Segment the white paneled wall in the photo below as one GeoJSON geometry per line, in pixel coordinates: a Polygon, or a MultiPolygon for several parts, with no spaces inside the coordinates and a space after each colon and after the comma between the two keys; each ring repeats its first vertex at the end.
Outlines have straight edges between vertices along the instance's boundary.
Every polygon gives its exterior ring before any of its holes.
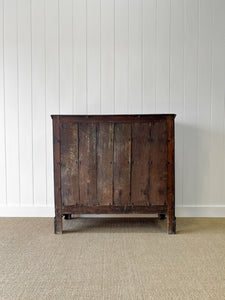
{"type": "Polygon", "coordinates": [[[225,0],[19,0],[0,0],[0,216],[52,216],[54,203],[53,191],[52,131],[50,114],[87,114],[176,113],[176,194],[177,216],[225,216],[225,13],[225,0]]]}

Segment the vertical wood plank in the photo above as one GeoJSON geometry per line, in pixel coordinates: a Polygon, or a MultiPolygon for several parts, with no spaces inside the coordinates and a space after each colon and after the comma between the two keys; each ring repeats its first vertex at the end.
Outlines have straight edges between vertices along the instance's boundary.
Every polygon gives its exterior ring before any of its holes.
{"type": "Polygon", "coordinates": [[[128,100],[129,102],[128,95],[128,34],[129,30],[128,23],[129,18],[128,15],[128,0],[115,0],[115,113],[128,113],[128,100]]]}
{"type": "Polygon", "coordinates": [[[32,106],[33,110],[32,114],[33,122],[33,169],[34,191],[34,205],[42,206],[46,206],[46,133],[45,129],[46,115],[46,105],[45,82],[45,0],[34,0],[32,3],[31,11],[32,9],[32,106]]]}
{"type": "Polygon", "coordinates": [[[27,206],[25,205],[31,206],[33,202],[33,156],[32,149],[33,151],[32,142],[32,109],[31,76],[31,29],[30,0],[20,0],[18,7],[18,77],[18,86],[19,108],[19,142],[20,164],[20,185],[21,205],[27,206]]]}
{"type": "Polygon", "coordinates": [[[61,160],[60,153],[60,118],[61,117],[57,116],[53,118],[53,138],[54,158],[54,199],[55,205],[54,232],[57,233],[62,233],[63,226],[62,221],[62,208],[61,187],[61,179],[60,172],[61,174],[61,169],[60,158],[61,160]]]}
{"type": "Polygon", "coordinates": [[[73,111],[73,76],[72,43],[73,36],[72,31],[72,12],[73,14],[72,5],[72,0],[59,0],[59,42],[60,46],[59,47],[59,54],[60,58],[59,62],[60,74],[60,114],[71,114],[73,111]]]}
{"type": "Polygon", "coordinates": [[[18,48],[17,39],[17,1],[13,0],[4,1],[4,59],[5,81],[5,117],[6,139],[6,160],[7,194],[7,205],[12,206],[18,206],[20,202],[20,184],[19,169],[20,165],[19,158],[19,131],[18,127],[19,123],[18,108],[18,63],[17,52],[18,48]]]}
{"type": "Polygon", "coordinates": [[[150,161],[151,159],[150,174],[150,201],[151,205],[164,205],[164,203],[167,203],[167,174],[168,176],[167,167],[167,133],[168,135],[167,121],[160,121],[158,122],[152,123],[151,130],[150,161]]]}
{"type": "Polygon", "coordinates": [[[5,137],[5,87],[4,60],[4,7],[3,0],[1,0],[0,3],[0,205],[6,205],[7,200],[6,197],[6,163],[5,142],[6,144],[5,137]]]}
{"type": "Polygon", "coordinates": [[[210,130],[211,108],[211,92],[212,88],[211,84],[212,72],[212,37],[213,33],[212,28],[212,9],[213,11],[212,1],[208,0],[205,1],[199,0],[199,31],[198,54],[198,88],[197,111],[197,125],[198,131],[197,142],[197,162],[195,175],[197,183],[196,198],[196,204],[199,205],[210,204],[208,195],[210,194],[210,154],[210,130]]]}
{"type": "Polygon", "coordinates": [[[220,205],[224,205],[224,193],[225,161],[224,157],[225,135],[225,122],[224,118],[225,114],[224,90],[225,74],[225,55],[224,57],[225,49],[224,31],[225,9],[225,2],[221,0],[217,0],[213,2],[213,35],[212,46],[213,44],[212,53],[212,79],[211,120],[211,140],[210,151],[211,157],[210,164],[211,184],[210,199],[213,199],[213,204],[220,205]]]}
{"type": "Polygon", "coordinates": [[[100,93],[101,89],[100,82],[100,69],[101,71],[100,49],[100,0],[87,0],[87,89],[88,109],[88,113],[95,114],[100,113],[101,107],[101,102],[100,93]]]}
{"type": "Polygon", "coordinates": [[[114,0],[101,0],[101,113],[110,114],[114,113],[114,101],[115,97],[114,84],[114,24],[114,4],[115,4],[114,0]]]}
{"type": "Polygon", "coordinates": [[[80,204],[83,205],[93,206],[98,204],[96,191],[97,181],[96,171],[97,167],[96,162],[96,124],[92,123],[80,123],[79,126],[79,171],[80,193],[80,204]]]}
{"type": "Polygon", "coordinates": [[[58,2],[54,0],[46,0],[46,64],[46,152],[47,186],[47,206],[52,206],[54,202],[53,191],[53,162],[52,158],[53,154],[52,150],[52,127],[50,115],[53,114],[59,114],[59,70],[58,65],[59,61],[58,42],[58,2]]]}
{"type": "Polygon", "coordinates": [[[157,32],[156,45],[157,49],[156,60],[156,87],[155,85],[156,91],[156,113],[168,113],[170,110],[170,96],[169,85],[170,79],[169,81],[170,57],[170,1],[166,0],[157,0],[157,32]]]}
{"type": "Polygon", "coordinates": [[[167,222],[167,226],[168,234],[175,234],[176,232],[176,227],[175,206],[175,175],[174,158],[175,154],[174,149],[174,120],[172,117],[168,117],[167,120],[167,128],[168,146],[167,153],[168,161],[167,188],[167,207],[168,211],[167,213],[168,217],[167,222]]]}
{"type": "Polygon", "coordinates": [[[131,157],[132,162],[131,185],[131,203],[135,205],[142,206],[149,205],[150,193],[150,129],[151,123],[133,123],[132,128],[132,159],[131,157]]]}
{"type": "Polygon", "coordinates": [[[157,0],[143,0],[143,88],[143,113],[155,113],[156,109],[155,104],[156,106],[155,92],[156,72],[156,14],[157,0]]]}
{"type": "Polygon", "coordinates": [[[117,123],[114,130],[114,205],[123,205],[130,204],[130,181],[131,159],[131,124],[117,123]]]}
{"type": "Polygon", "coordinates": [[[73,102],[74,100],[74,112],[78,114],[83,114],[87,113],[87,64],[86,56],[87,52],[86,37],[87,23],[86,6],[87,2],[83,0],[77,0],[73,2],[73,64],[74,62],[73,69],[74,77],[73,86],[74,94],[73,92],[74,97],[73,102]]]}
{"type": "Polygon", "coordinates": [[[78,127],[77,123],[61,123],[61,130],[60,134],[61,138],[61,188],[62,202],[64,206],[73,205],[79,204],[79,180],[78,175],[79,177],[78,170],[78,127]]]}
{"type": "Polygon", "coordinates": [[[183,205],[196,205],[196,189],[197,191],[196,178],[193,174],[193,170],[196,168],[197,162],[197,133],[196,129],[197,113],[197,90],[198,82],[197,78],[198,66],[198,2],[194,0],[185,0],[184,4],[185,4],[184,8],[185,12],[184,17],[184,39],[185,43],[184,56],[184,78],[185,82],[184,91],[184,108],[185,112],[184,119],[184,129],[183,133],[184,137],[184,141],[183,172],[184,172],[183,179],[184,184],[183,187],[183,205]]]}
{"type": "Polygon", "coordinates": [[[97,197],[99,205],[113,205],[113,143],[114,123],[99,123],[97,130],[97,197]]]}
{"type": "Polygon", "coordinates": [[[171,112],[175,112],[177,115],[175,125],[176,126],[175,135],[176,145],[175,143],[176,151],[176,165],[175,163],[176,171],[176,205],[182,205],[183,191],[183,151],[184,141],[183,143],[184,135],[183,131],[184,129],[184,0],[171,0],[171,32],[170,73],[170,108],[171,112]]]}
{"type": "Polygon", "coordinates": [[[143,50],[142,21],[143,5],[142,1],[138,0],[129,0],[129,76],[128,89],[129,91],[128,96],[129,102],[128,113],[142,113],[142,105],[143,97],[142,93],[143,75],[142,71],[143,55],[143,50]]]}

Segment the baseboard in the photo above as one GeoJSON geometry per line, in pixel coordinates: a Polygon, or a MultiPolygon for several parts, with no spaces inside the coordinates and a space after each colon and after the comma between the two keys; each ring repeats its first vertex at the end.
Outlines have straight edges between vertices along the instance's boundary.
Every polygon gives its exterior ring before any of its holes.
{"type": "MultiPolygon", "coordinates": [[[[189,206],[185,205],[187,206],[177,206],[176,209],[176,216],[179,217],[225,217],[225,205],[205,206],[189,206]]],[[[54,215],[54,208],[52,207],[18,207],[13,206],[9,207],[0,207],[0,217],[53,217],[54,215]]],[[[82,217],[95,217],[98,215],[79,215],[82,217]]],[[[116,215],[107,215],[108,217],[112,217],[116,215]]],[[[104,216],[106,215],[102,215],[100,216],[104,216]]]]}
{"type": "Polygon", "coordinates": [[[176,209],[176,216],[179,217],[225,217],[225,205],[215,205],[199,206],[201,205],[191,206],[186,205],[184,206],[177,206],[176,209]]]}
{"type": "Polygon", "coordinates": [[[53,217],[54,215],[54,208],[52,207],[19,207],[12,206],[8,207],[0,207],[0,217],[53,217]]]}

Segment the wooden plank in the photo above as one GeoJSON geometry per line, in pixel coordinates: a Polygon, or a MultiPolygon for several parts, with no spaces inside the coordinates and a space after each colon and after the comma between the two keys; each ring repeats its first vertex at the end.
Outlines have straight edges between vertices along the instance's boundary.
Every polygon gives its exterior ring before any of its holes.
{"type": "Polygon", "coordinates": [[[73,0],[59,0],[59,52],[60,84],[59,94],[60,98],[60,113],[65,113],[65,114],[73,112],[73,52],[73,34],[72,36],[73,30],[73,11],[72,6],[73,0]]]}
{"type": "Polygon", "coordinates": [[[113,139],[114,123],[100,123],[98,127],[97,134],[97,197],[99,205],[112,205],[113,201],[113,139]]]}
{"type": "MultiPolygon", "coordinates": [[[[198,59],[198,88],[197,111],[197,119],[196,128],[198,128],[197,137],[197,162],[195,170],[196,182],[197,182],[196,189],[196,205],[210,205],[211,198],[210,195],[210,174],[214,174],[210,170],[210,157],[212,153],[210,146],[210,133],[211,111],[212,105],[211,107],[212,69],[212,48],[213,24],[213,1],[209,0],[199,0],[199,26],[198,59]]],[[[177,148],[178,137],[176,140],[176,156],[180,152],[177,148]]],[[[179,187],[179,176],[178,174],[176,187],[179,187]]],[[[222,111],[221,115],[224,120],[224,114],[222,111]]],[[[179,202],[179,195],[176,193],[178,200],[179,202]]],[[[180,164],[176,164],[177,167],[180,164]]]]}
{"type": "Polygon", "coordinates": [[[111,205],[113,206],[104,205],[106,206],[96,206],[92,207],[88,206],[68,206],[63,208],[62,213],[65,214],[94,214],[112,214],[123,213],[127,214],[134,213],[146,214],[163,213],[167,213],[167,206],[163,205],[147,206],[134,206],[130,205],[124,206],[117,206],[111,205]]]}
{"type": "Polygon", "coordinates": [[[32,28],[31,36],[32,35],[32,74],[32,101],[33,135],[33,172],[34,194],[34,206],[46,206],[46,190],[47,188],[46,181],[47,183],[46,166],[46,97],[45,90],[46,86],[45,75],[45,37],[45,0],[39,1],[32,1],[31,6],[32,28]]]}
{"type": "Polygon", "coordinates": [[[208,158],[210,162],[209,169],[205,169],[206,173],[210,174],[210,192],[204,204],[224,205],[225,183],[224,185],[225,157],[224,153],[225,145],[225,130],[224,93],[225,63],[225,55],[224,57],[225,49],[224,31],[225,9],[225,3],[223,0],[213,1],[213,29],[212,46],[212,71],[211,94],[211,112],[210,135],[210,158],[208,158]]]}
{"type": "Polygon", "coordinates": [[[97,200],[96,189],[97,182],[96,179],[96,138],[96,124],[90,123],[80,123],[79,126],[79,175],[80,197],[80,205],[86,205],[93,206],[98,204],[97,200]]]}
{"type": "Polygon", "coordinates": [[[162,205],[167,202],[167,147],[168,149],[167,142],[167,122],[165,121],[158,122],[152,123],[151,132],[151,146],[150,157],[151,161],[150,172],[150,199],[151,205],[162,205]]]}
{"type": "Polygon", "coordinates": [[[128,111],[131,113],[142,113],[142,98],[143,78],[142,65],[143,61],[142,34],[142,25],[143,19],[142,11],[143,5],[142,1],[136,0],[129,0],[129,37],[128,41],[129,47],[129,69],[128,74],[129,78],[128,83],[128,100],[129,98],[128,107],[128,111]]]}
{"type": "Polygon", "coordinates": [[[3,22],[4,18],[3,11],[3,0],[0,0],[0,206],[6,205],[7,201],[6,196],[6,160],[5,162],[6,155],[6,151],[5,153],[6,148],[5,123],[5,111],[4,84],[5,86],[4,79],[4,34],[3,30],[4,26],[3,22]]]}
{"type": "Polygon", "coordinates": [[[60,121],[61,119],[64,123],[67,122],[76,122],[83,123],[81,122],[88,123],[96,123],[103,122],[108,123],[106,122],[126,123],[130,123],[131,121],[146,122],[161,120],[166,120],[167,116],[176,116],[173,114],[161,114],[163,115],[156,114],[158,115],[155,114],[151,115],[74,115],[60,115],[60,121]]]}
{"type": "Polygon", "coordinates": [[[193,170],[195,170],[197,165],[197,144],[198,144],[196,127],[197,123],[197,116],[198,80],[198,63],[199,53],[198,55],[199,24],[198,17],[199,19],[198,2],[194,0],[185,0],[184,3],[184,103],[183,134],[183,154],[182,158],[183,162],[183,201],[182,205],[196,205],[197,182],[195,172],[193,175],[193,170]]]}
{"type": "Polygon", "coordinates": [[[166,112],[170,111],[170,77],[170,1],[166,0],[158,0],[156,6],[157,4],[156,19],[156,79],[155,83],[156,95],[156,112],[159,113],[166,112]]]}
{"type": "Polygon", "coordinates": [[[129,35],[128,37],[129,28],[128,24],[129,20],[128,12],[129,2],[128,0],[120,1],[122,0],[115,0],[115,113],[127,113],[128,109],[128,66],[129,62],[128,59],[128,55],[129,49],[128,44],[129,35]]]}
{"type": "Polygon", "coordinates": [[[131,124],[125,124],[121,123],[119,124],[115,124],[114,135],[114,174],[113,179],[114,177],[114,205],[125,205],[130,203],[130,179],[131,157],[131,124]]]}
{"type": "Polygon", "coordinates": [[[114,95],[115,91],[114,72],[114,65],[115,61],[114,54],[114,42],[115,34],[114,29],[115,25],[114,20],[114,10],[115,0],[108,0],[106,1],[101,1],[101,50],[100,48],[101,54],[101,100],[102,98],[101,105],[101,113],[109,113],[114,111],[114,95]]]}
{"type": "MultiPolygon", "coordinates": [[[[33,181],[32,136],[32,110],[31,71],[31,30],[30,26],[31,14],[30,0],[20,0],[18,7],[18,80],[19,117],[19,142],[20,164],[20,184],[21,206],[31,206],[33,202],[33,181]]],[[[51,129],[51,121],[48,115],[48,119],[51,129]]],[[[52,150],[52,140],[50,137],[51,148],[52,150]]],[[[51,169],[51,175],[53,175],[52,168],[51,169]]],[[[50,160],[52,163],[52,154],[50,160]]],[[[51,181],[51,186],[53,186],[51,181]]]]}
{"type": "Polygon", "coordinates": [[[20,168],[19,145],[19,135],[18,137],[19,130],[18,126],[19,118],[18,93],[18,75],[17,30],[17,1],[13,0],[4,1],[4,41],[4,92],[5,100],[4,98],[5,120],[5,148],[6,170],[6,185],[7,205],[12,206],[18,206],[20,203],[20,168]]]}
{"type": "Polygon", "coordinates": [[[79,203],[79,189],[78,166],[78,127],[77,123],[69,123],[63,124],[62,122],[61,129],[61,133],[60,131],[61,137],[61,182],[62,186],[61,188],[62,200],[63,206],[71,205],[75,205],[79,203]]]}
{"type": "Polygon", "coordinates": [[[133,123],[132,128],[132,149],[131,153],[132,157],[132,163],[131,186],[131,200],[132,204],[137,205],[149,205],[149,199],[150,193],[149,189],[150,179],[150,174],[149,170],[150,162],[150,133],[151,123],[133,123]]]}
{"type": "Polygon", "coordinates": [[[176,232],[176,227],[175,206],[175,176],[174,155],[174,121],[172,118],[168,118],[168,153],[167,151],[168,159],[168,187],[167,191],[168,199],[168,211],[167,216],[168,214],[167,225],[168,229],[167,229],[169,234],[175,234],[176,232]]]}
{"type": "Polygon", "coordinates": [[[73,49],[74,47],[73,56],[73,69],[74,79],[73,83],[74,97],[74,111],[77,113],[87,113],[87,62],[86,58],[87,48],[86,42],[87,18],[86,12],[87,6],[87,2],[82,0],[73,1],[73,49]]]}
{"type": "Polygon", "coordinates": [[[176,111],[177,115],[177,120],[175,134],[176,132],[176,160],[180,163],[176,164],[177,184],[176,186],[177,188],[176,192],[177,196],[177,205],[182,205],[183,191],[183,161],[184,129],[185,125],[182,125],[184,118],[184,87],[185,89],[184,80],[184,15],[184,1],[176,0],[171,1],[171,35],[170,68],[170,111],[176,111]]]}
{"type": "Polygon", "coordinates": [[[58,44],[59,43],[58,36],[58,3],[54,0],[47,0],[46,3],[46,20],[45,18],[46,26],[46,65],[46,115],[45,113],[46,121],[46,160],[47,198],[47,206],[52,206],[54,197],[53,196],[54,193],[53,188],[53,175],[52,168],[53,170],[52,151],[52,127],[51,121],[49,115],[55,113],[59,113],[59,70],[58,61],[59,57],[58,44]]]}
{"type": "Polygon", "coordinates": [[[55,116],[57,117],[53,117],[53,141],[54,161],[54,187],[55,207],[54,230],[55,233],[62,233],[62,226],[63,228],[62,219],[62,207],[61,190],[60,192],[61,186],[60,165],[60,125],[59,116],[55,116]]]}
{"type": "Polygon", "coordinates": [[[156,76],[156,54],[157,56],[156,43],[157,39],[156,32],[156,18],[157,2],[154,0],[143,0],[143,67],[142,65],[143,73],[143,112],[151,113],[155,113],[156,109],[156,103],[155,99],[156,93],[155,94],[156,76]]]}
{"type": "Polygon", "coordinates": [[[101,68],[100,45],[100,0],[87,0],[87,33],[86,37],[87,39],[87,90],[88,112],[92,114],[95,113],[100,113],[101,109],[101,97],[100,93],[101,89],[101,76],[100,72],[101,68]]]}

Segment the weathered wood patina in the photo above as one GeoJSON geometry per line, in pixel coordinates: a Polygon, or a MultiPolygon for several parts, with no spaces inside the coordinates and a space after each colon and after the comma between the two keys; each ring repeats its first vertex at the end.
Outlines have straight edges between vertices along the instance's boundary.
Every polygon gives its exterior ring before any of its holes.
{"type": "Polygon", "coordinates": [[[167,216],[168,223],[168,233],[176,233],[175,202],[174,142],[174,124],[175,114],[156,114],[153,115],[52,115],[53,125],[54,169],[55,211],[55,233],[62,233],[62,216],[69,220],[72,214],[141,213],[157,213],[162,220],[167,216]]]}

